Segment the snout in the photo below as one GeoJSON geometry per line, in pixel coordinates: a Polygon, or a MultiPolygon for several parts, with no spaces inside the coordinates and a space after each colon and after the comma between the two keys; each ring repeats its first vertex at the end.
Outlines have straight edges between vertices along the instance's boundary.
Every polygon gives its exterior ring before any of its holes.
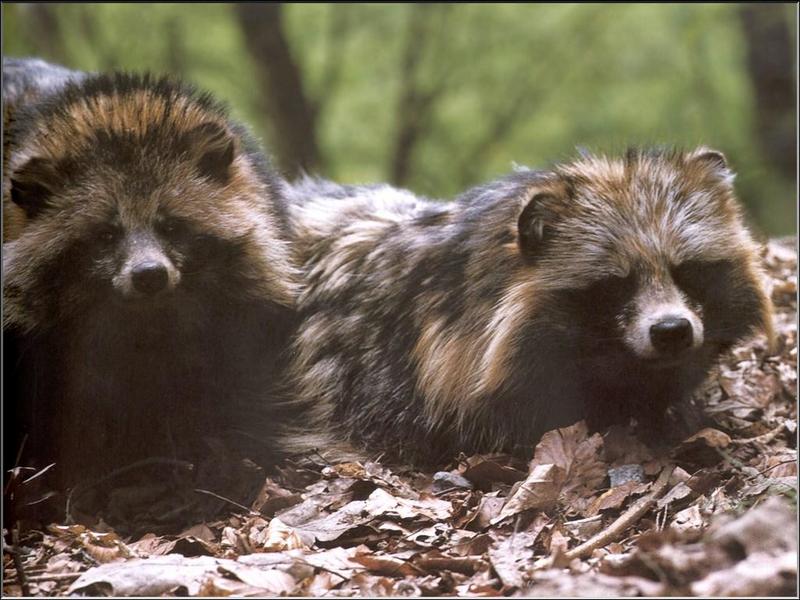
{"type": "Polygon", "coordinates": [[[154,296],[165,290],[169,287],[169,275],[167,266],[164,263],[150,260],[139,263],[133,267],[130,275],[133,289],[138,293],[144,296],[154,296]]]}
{"type": "Polygon", "coordinates": [[[704,329],[701,315],[690,309],[684,303],[670,303],[645,308],[626,327],[624,338],[627,346],[637,357],[650,361],[672,363],[690,354],[692,350],[700,348],[704,342],[704,329]]]}
{"type": "Polygon", "coordinates": [[[150,246],[142,248],[134,248],[113,279],[113,286],[119,298],[127,302],[140,302],[158,299],[169,294],[178,284],[180,280],[180,272],[166,254],[157,247],[150,246]]]}
{"type": "Polygon", "coordinates": [[[687,318],[673,317],[668,317],[658,321],[650,327],[649,333],[652,346],[659,355],[666,356],[675,356],[688,349],[693,346],[694,331],[691,323],[687,318]]]}

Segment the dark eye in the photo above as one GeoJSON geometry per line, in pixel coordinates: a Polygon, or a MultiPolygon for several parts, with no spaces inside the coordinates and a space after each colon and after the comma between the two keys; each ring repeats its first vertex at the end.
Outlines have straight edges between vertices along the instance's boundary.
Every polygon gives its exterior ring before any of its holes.
{"type": "Polygon", "coordinates": [[[729,278],[732,266],[731,261],[723,259],[712,261],[690,260],[671,267],[671,274],[676,284],[695,301],[704,301],[712,291],[716,289],[729,278]]]}
{"type": "Polygon", "coordinates": [[[112,225],[108,225],[99,229],[96,233],[97,240],[103,244],[110,244],[118,240],[122,234],[121,229],[112,225]]]}
{"type": "Polygon", "coordinates": [[[188,230],[188,226],[181,220],[173,217],[167,217],[160,219],[157,223],[156,228],[159,233],[167,237],[174,238],[181,237],[187,234],[188,230]]]}
{"type": "Polygon", "coordinates": [[[635,289],[636,283],[636,278],[632,271],[625,276],[609,275],[591,285],[585,291],[586,295],[596,301],[603,303],[623,303],[628,300],[630,296],[635,289]]]}
{"type": "Polygon", "coordinates": [[[632,271],[625,276],[618,276],[608,275],[586,287],[564,291],[560,296],[561,307],[568,307],[569,314],[578,315],[580,319],[587,321],[593,327],[603,323],[611,322],[629,303],[636,291],[637,279],[636,274],[632,271]]]}

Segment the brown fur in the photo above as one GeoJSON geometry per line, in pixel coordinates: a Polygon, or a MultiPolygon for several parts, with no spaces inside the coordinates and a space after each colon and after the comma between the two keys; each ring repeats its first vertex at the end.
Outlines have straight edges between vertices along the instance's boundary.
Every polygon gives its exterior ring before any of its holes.
{"type": "Polygon", "coordinates": [[[232,431],[251,457],[260,460],[271,452],[266,443],[269,421],[264,412],[277,380],[280,359],[290,331],[297,282],[288,247],[282,183],[272,172],[248,133],[208,96],[168,79],[117,74],[90,76],[20,110],[14,126],[14,149],[9,162],[10,198],[25,212],[28,221],[18,237],[4,244],[4,337],[11,354],[7,363],[6,403],[19,430],[32,434],[27,460],[40,464],[54,459],[66,485],[152,455],[198,461],[207,436],[232,431]],[[155,260],[169,272],[164,289],[152,298],[135,287],[134,270],[155,260]]]}
{"type": "Polygon", "coordinates": [[[702,147],[692,152],[634,152],[621,159],[589,156],[547,171],[524,171],[470,191],[451,203],[430,202],[387,187],[351,188],[307,180],[295,187],[292,218],[306,284],[299,303],[301,320],[292,370],[300,405],[311,415],[287,442],[297,447],[348,447],[420,462],[441,461],[463,451],[506,450],[525,453],[545,430],[586,417],[596,423],[633,416],[659,423],[667,407],[685,397],[700,383],[718,353],[755,329],[771,332],[770,304],[761,286],[757,247],[745,228],[731,185],[732,175],[720,154],[702,147]],[[648,340],[640,339],[644,320],[663,303],[676,305],[695,321],[696,346],[680,364],[659,366],[646,357],[648,340]],[[700,269],[725,269],[724,276],[706,278],[717,289],[690,289],[694,264],[700,269]]]}

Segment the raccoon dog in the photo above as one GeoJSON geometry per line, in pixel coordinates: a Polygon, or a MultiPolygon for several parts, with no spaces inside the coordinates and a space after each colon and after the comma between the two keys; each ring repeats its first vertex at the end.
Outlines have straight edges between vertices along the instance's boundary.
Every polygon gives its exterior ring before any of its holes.
{"type": "Polygon", "coordinates": [[[298,402],[308,416],[287,442],[297,448],[355,448],[417,463],[441,462],[463,452],[503,450],[526,455],[544,431],[585,418],[595,427],[635,417],[659,433],[667,407],[684,398],[701,383],[720,352],[756,330],[771,331],[770,304],[762,288],[757,247],[743,223],[732,185],[733,176],[721,153],[701,147],[693,151],[631,151],[623,158],[588,156],[546,171],[523,170],[468,191],[451,203],[430,202],[387,187],[345,187],[309,179],[294,186],[291,218],[306,285],[299,301],[300,322],[292,371],[298,402]]]}
{"type": "Polygon", "coordinates": [[[151,456],[195,459],[202,450],[203,435],[240,429],[240,438],[261,436],[264,424],[247,411],[270,394],[292,321],[297,276],[290,260],[282,185],[245,129],[228,118],[224,108],[207,94],[166,78],[116,73],[81,77],[17,109],[11,128],[12,140],[8,172],[8,200],[25,213],[26,222],[18,237],[5,243],[3,251],[4,340],[7,349],[5,404],[18,430],[29,435],[26,464],[54,461],[67,483],[151,456]]]}

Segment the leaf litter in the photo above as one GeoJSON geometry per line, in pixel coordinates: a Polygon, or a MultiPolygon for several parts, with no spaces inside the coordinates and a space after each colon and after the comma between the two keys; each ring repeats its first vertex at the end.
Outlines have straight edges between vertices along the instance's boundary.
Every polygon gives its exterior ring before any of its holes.
{"type": "Polygon", "coordinates": [[[524,596],[797,595],[797,256],[793,240],[768,242],[764,256],[769,290],[776,307],[774,349],[760,336],[731,350],[695,397],[716,425],[698,429],[666,452],[648,449],[626,425],[591,434],[583,422],[544,434],[528,464],[507,455],[460,456],[447,471],[428,473],[371,462],[330,465],[313,456],[284,465],[270,478],[251,463],[225,465],[221,451],[199,471],[216,472],[224,466],[224,484],[210,480],[205,490],[177,486],[165,505],[152,501],[164,493],[135,484],[115,487],[104,495],[104,510],[92,509],[98,494],[89,493],[69,507],[69,518],[34,518],[31,508],[66,501],[47,487],[47,468],[38,474],[19,466],[7,474],[4,498],[7,516],[3,549],[3,593],[10,596],[117,595],[263,596],[268,595],[343,596],[524,596]],[[218,515],[212,521],[195,515],[218,515]]]}

